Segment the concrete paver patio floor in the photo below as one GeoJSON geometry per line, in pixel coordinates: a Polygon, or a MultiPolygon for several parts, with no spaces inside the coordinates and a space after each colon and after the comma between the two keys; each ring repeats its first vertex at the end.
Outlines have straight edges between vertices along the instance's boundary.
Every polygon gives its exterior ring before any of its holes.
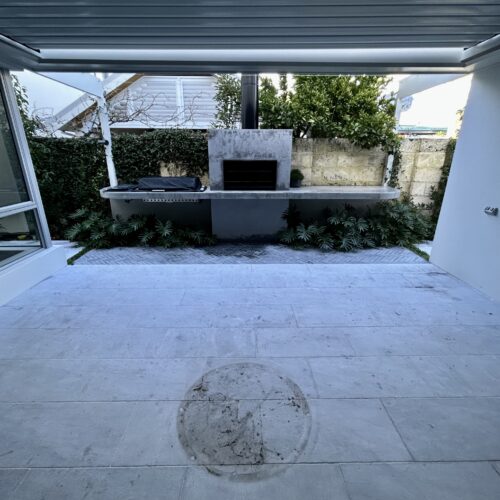
{"type": "Polygon", "coordinates": [[[280,499],[293,500],[499,500],[500,491],[500,305],[430,264],[274,265],[73,265],[0,308],[0,498],[4,500],[280,499]]]}

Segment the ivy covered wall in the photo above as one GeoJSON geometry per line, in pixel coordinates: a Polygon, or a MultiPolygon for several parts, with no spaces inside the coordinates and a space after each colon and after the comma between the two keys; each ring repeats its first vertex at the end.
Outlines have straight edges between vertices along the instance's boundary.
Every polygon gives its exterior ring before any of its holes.
{"type": "MultiPolygon", "coordinates": [[[[99,197],[99,189],[109,184],[103,146],[93,139],[79,138],[68,139],[30,137],[30,149],[50,229],[54,238],[62,238],[64,231],[68,226],[68,216],[80,208],[96,209],[108,211],[110,205],[99,197]]],[[[193,130],[167,129],[137,134],[120,134],[113,137],[113,155],[119,182],[135,182],[139,177],[159,175],[163,167],[173,163],[183,175],[194,175],[201,176],[208,171],[208,146],[205,132],[193,130]]]]}

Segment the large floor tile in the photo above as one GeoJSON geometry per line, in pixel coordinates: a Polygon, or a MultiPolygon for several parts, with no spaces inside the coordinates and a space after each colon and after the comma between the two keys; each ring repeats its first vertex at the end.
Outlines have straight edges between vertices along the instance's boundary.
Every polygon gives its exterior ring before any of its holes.
{"type": "Polygon", "coordinates": [[[164,338],[161,347],[158,351],[157,357],[172,357],[176,358],[189,357],[254,357],[256,354],[256,329],[248,328],[169,328],[164,338]]]}
{"type": "Polygon", "coordinates": [[[205,371],[206,363],[204,359],[165,359],[154,360],[116,360],[96,361],[88,365],[93,373],[84,392],[84,398],[91,400],[181,400],[188,389],[205,371]]]}
{"type": "Polygon", "coordinates": [[[419,355],[440,355],[452,353],[451,347],[446,339],[446,334],[451,332],[454,327],[441,327],[445,332],[442,336],[432,335],[429,326],[390,326],[376,327],[371,327],[351,328],[345,329],[347,337],[356,355],[363,356],[419,355]]]}
{"type": "Polygon", "coordinates": [[[500,323],[500,305],[487,303],[473,304],[457,304],[453,303],[439,304],[430,303],[426,304],[401,304],[397,302],[375,303],[367,299],[361,308],[359,304],[323,305],[315,305],[293,306],[299,326],[373,326],[458,325],[496,325],[500,323]]]}
{"type": "Polygon", "coordinates": [[[469,394],[477,396],[500,396],[500,356],[490,355],[463,355],[459,356],[452,356],[448,358],[448,364],[466,384],[469,394]]]}
{"type": "Polygon", "coordinates": [[[336,288],[371,288],[383,286],[384,287],[405,287],[410,286],[409,281],[400,273],[390,270],[386,273],[372,273],[367,269],[362,266],[357,266],[351,270],[344,269],[340,269],[335,266],[310,266],[310,275],[307,280],[307,285],[311,287],[336,288]]]}
{"type": "Polygon", "coordinates": [[[18,310],[19,320],[11,321],[13,327],[25,327],[28,315],[39,314],[34,327],[53,328],[80,328],[84,325],[94,328],[113,328],[117,326],[125,328],[207,327],[273,327],[295,325],[295,319],[290,305],[274,306],[252,305],[215,305],[211,306],[202,304],[194,306],[170,306],[160,307],[148,305],[138,305],[122,306],[118,305],[86,306],[66,306],[62,307],[50,306],[40,308],[22,307],[22,315],[18,310]]]}
{"type": "Polygon", "coordinates": [[[116,466],[159,465],[188,465],[194,462],[186,453],[180,443],[177,428],[177,416],[180,405],[178,401],[172,402],[144,402],[136,403],[133,409],[125,431],[111,458],[111,465],[116,466]]]}
{"type": "MultiPolygon", "coordinates": [[[[295,325],[295,319],[291,307],[286,305],[278,306],[248,305],[217,305],[211,306],[202,304],[194,306],[181,306],[158,309],[154,308],[142,308],[136,311],[132,311],[129,318],[130,326],[159,327],[165,326],[170,327],[264,327],[295,325]]],[[[119,309],[113,309],[112,314],[120,314],[119,309]]]]}
{"type": "Polygon", "coordinates": [[[73,357],[77,345],[81,340],[81,331],[77,330],[75,335],[68,334],[68,330],[62,329],[46,329],[0,328],[0,359],[53,358],[58,358],[73,357]]]}
{"type": "Polygon", "coordinates": [[[412,271],[404,273],[405,278],[413,287],[424,288],[457,288],[461,287],[465,284],[457,278],[435,268],[427,273],[413,272],[412,271]]]}
{"type": "Polygon", "coordinates": [[[405,443],[416,460],[448,461],[463,460],[500,460],[500,435],[498,431],[500,418],[500,398],[450,398],[444,399],[430,398],[428,399],[393,399],[385,400],[384,404],[405,443]]]}
{"type": "Polygon", "coordinates": [[[344,305],[332,305],[327,307],[323,304],[317,304],[315,305],[293,306],[298,326],[301,327],[317,327],[340,326],[354,327],[359,326],[367,326],[390,325],[391,321],[386,314],[379,311],[367,304],[363,307],[353,304],[348,306],[344,305]]]}
{"type": "Polygon", "coordinates": [[[346,330],[350,342],[356,354],[361,356],[370,355],[439,355],[462,354],[498,354],[500,350],[500,328],[496,326],[472,326],[450,325],[441,326],[422,325],[418,326],[350,328],[346,330]]]}
{"type": "MultiPolygon", "coordinates": [[[[287,377],[298,386],[306,398],[317,398],[318,394],[308,361],[304,358],[266,358],[260,357],[255,359],[241,358],[210,358],[207,360],[206,371],[213,370],[223,366],[245,363],[249,363],[263,365],[271,370],[271,372],[279,376],[287,377]]],[[[248,386],[245,393],[241,393],[233,397],[244,398],[253,397],[247,394],[256,393],[262,398],[260,386],[256,388],[248,386]]]]}
{"type": "Polygon", "coordinates": [[[381,403],[377,400],[363,400],[359,399],[343,400],[320,400],[309,400],[312,417],[312,430],[310,440],[303,455],[299,460],[306,462],[362,462],[385,461],[405,461],[411,458],[381,403]]]}
{"type": "Polygon", "coordinates": [[[339,467],[335,465],[317,464],[311,465],[291,465],[285,468],[280,474],[265,477],[274,471],[265,466],[255,466],[255,472],[258,477],[260,473],[264,477],[258,480],[242,481],[237,479],[238,467],[228,469],[228,476],[215,476],[200,468],[189,468],[185,485],[180,500],[252,500],[256,499],[267,500],[302,500],[309,498],[316,500],[348,500],[348,498],[342,478],[339,467]]]}
{"type": "Polygon", "coordinates": [[[434,303],[423,304],[417,303],[408,305],[408,307],[403,309],[407,318],[413,322],[411,324],[448,325],[496,325],[500,324],[500,304],[494,302],[486,299],[479,299],[477,300],[454,301],[446,302],[437,301],[434,303]]]}
{"type": "Polygon", "coordinates": [[[204,373],[206,363],[204,359],[130,359],[86,360],[72,359],[0,360],[0,401],[14,402],[53,401],[124,401],[147,400],[180,400],[193,382],[204,373]]]}
{"type": "Polygon", "coordinates": [[[38,328],[46,321],[45,308],[35,305],[28,308],[21,306],[7,306],[0,306],[0,326],[3,328],[38,328]]]}
{"type": "Polygon", "coordinates": [[[473,326],[456,326],[452,327],[440,326],[431,326],[425,336],[425,340],[429,342],[439,342],[444,343],[449,350],[455,354],[500,354],[500,325],[482,326],[475,325],[473,326]]]}
{"type": "Polygon", "coordinates": [[[500,498],[500,478],[488,463],[410,463],[406,464],[348,464],[342,465],[343,474],[349,494],[350,500],[493,500],[500,498]]]}
{"type": "Polygon", "coordinates": [[[40,306],[101,306],[105,304],[130,305],[157,305],[158,307],[175,305],[179,305],[184,294],[184,289],[180,288],[150,289],[144,288],[124,288],[102,289],[72,288],[65,290],[52,290],[48,291],[34,287],[12,300],[8,305],[17,306],[23,306],[33,304],[40,306]]]}
{"type": "Polygon", "coordinates": [[[10,500],[13,496],[15,490],[25,478],[28,472],[28,469],[0,469],[0,498],[6,500],[10,500]]]}
{"type": "Polygon", "coordinates": [[[183,305],[195,305],[200,303],[229,305],[234,304],[277,305],[287,304],[300,306],[300,305],[356,303],[359,301],[359,294],[353,289],[347,289],[339,287],[332,288],[327,291],[323,288],[317,287],[282,287],[276,286],[274,287],[230,288],[222,288],[211,290],[209,294],[205,290],[192,288],[186,290],[182,302],[183,305]]]}
{"type": "Polygon", "coordinates": [[[311,358],[309,361],[320,397],[333,398],[356,398],[360,397],[371,398],[383,397],[452,396],[459,396],[469,394],[468,388],[464,386],[464,382],[448,364],[446,358],[436,357],[401,356],[367,356],[359,357],[311,358]]]}
{"type": "Polygon", "coordinates": [[[17,404],[0,404],[1,425],[0,430],[0,467],[49,467],[109,465],[115,450],[122,437],[130,417],[133,403],[49,403],[17,404]]]}
{"type": "Polygon", "coordinates": [[[133,500],[178,500],[182,487],[186,469],[182,467],[135,467],[128,468],[31,469],[22,484],[11,497],[7,497],[5,500],[133,500]]]}
{"type": "Polygon", "coordinates": [[[348,339],[348,335],[349,329],[333,328],[262,328],[256,330],[257,344],[257,355],[265,357],[289,357],[328,356],[338,356],[353,355],[354,351],[348,339]]]}
{"type": "Polygon", "coordinates": [[[0,329],[0,359],[60,358],[83,358],[87,359],[94,358],[147,358],[156,356],[166,334],[166,328],[124,328],[117,326],[106,328],[92,328],[81,324],[81,328],[29,329],[0,329]]]}
{"type": "MultiPolygon", "coordinates": [[[[256,288],[284,288],[282,289],[295,288],[314,287],[315,285],[311,283],[310,276],[310,272],[307,266],[299,265],[284,265],[276,266],[262,265],[252,266],[252,272],[250,276],[250,280],[246,283],[247,287],[256,288]]],[[[286,290],[282,291],[285,295],[286,290]]]]}

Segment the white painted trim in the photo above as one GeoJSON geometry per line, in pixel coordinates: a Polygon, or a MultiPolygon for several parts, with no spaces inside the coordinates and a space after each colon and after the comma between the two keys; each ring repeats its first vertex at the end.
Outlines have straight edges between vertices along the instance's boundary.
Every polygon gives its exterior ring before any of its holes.
{"type": "Polygon", "coordinates": [[[183,83],[182,78],[178,77],[176,80],[176,93],[177,119],[177,124],[184,123],[185,118],[184,111],[184,100],[183,83]]]}
{"type": "Polygon", "coordinates": [[[9,119],[12,130],[14,141],[18,154],[21,166],[26,183],[30,199],[35,205],[35,214],[37,221],[43,248],[49,248],[51,245],[51,238],[40,194],[32,161],[22,121],[17,104],[15,93],[10,75],[8,71],[0,70],[0,84],[4,94],[7,115],[9,119]]]}
{"type": "Polygon", "coordinates": [[[102,96],[104,92],[104,87],[102,82],[98,78],[91,74],[87,73],[71,73],[49,72],[39,72],[39,74],[54,81],[59,82],[88,94],[98,97],[102,96]]]}
{"type": "Polygon", "coordinates": [[[398,100],[407,97],[434,87],[454,80],[463,77],[464,73],[456,73],[452,74],[427,74],[411,75],[400,81],[397,93],[398,100]]]}
{"type": "Polygon", "coordinates": [[[463,63],[470,64],[487,55],[500,50],[500,35],[497,35],[476,45],[464,50],[462,58],[463,63]]]}
{"type": "Polygon", "coordinates": [[[40,62],[31,64],[30,70],[39,71],[73,71],[145,72],[178,75],[205,75],[221,72],[255,72],[288,71],[302,73],[310,72],[330,74],[345,73],[365,73],[374,74],[403,72],[447,73],[468,71],[462,61],[463,48],[374,48],[352,49],[207,49],[203,50],[185,49],[162,50],[158,49],[42,49],[40,62]]]}
{"type": "Polygon", "coordinates": [[[105,150],[105,155],[108,174],[111,188],[118,184],[112,152],[112,140],[107,104],[104,97],[99,97],[97,100],[97,108],[100,124],[102,137],[106,142],[104,146],[105,150]]]}
{"type": "Polygon", "coordinates": [[[10,264],[0,268],[0,305],[4,304],[26,290],[52,275],[59,270],[65,267],[67,263],[65,249],[59,246],[54,246],[47,249],[41,249],[35,252],[29,254],[25,257],[14,261],[10,264]]]}
{"type": "Polygon", "coordinates": [[[103,60],[126,61],[141,59],[145,61],[186,62],[203,62],[212,61],[246,63],[244,62],[263,61],[341,63],[392,63],[445,64],[460,64],[464,50],[457,48],[397,48],[389,49],[379,48],[363,49],[207,49],[203,50],[191,49],[179,49],[163,50],[141,49],[122,50],[118,49],[49,49],[41,50],[41,57],[46,60],[57,60],[86,61],[98,62],[103,60]]]}
{"type": "Polygon", "coordinates": [[[27,201],[25,202],[17,203],[12,205],[8,205],[0,208],[0,217],[7,217],[11,215],[36,209],[36,204],[32,201],[27,201]]]}
{"type": "MultiPolygon", "coordinates": [[[[87,111],[94,102],[96,98],[111,92],[121,85],[125,84],[130,79],[135,76],[135,73],[126,73],[124,74],[115,74],[111,75],[103,81],[101,83],[102,92],[99,95],[92,97],[86,93],[76,99],[61,110],[50,120],[51,127],[55,130],[61,129],[80,113],[87,111]]],[[[41,75],[46,76],[51,75],[52,78],[56,73],[43,73],[42,71],[41,75]]],[[[53,79],[62,83],[67,84],[58,77],[53,79]]],[[[64,73],[57,73],[57,75],[64,75],[64,73]]]]}
{"type": "Polygon", "coordinates": [[[37,64],[41,61],[40,53],[12,39],[0,34],[0,68],[21,70],[37,64]]]}

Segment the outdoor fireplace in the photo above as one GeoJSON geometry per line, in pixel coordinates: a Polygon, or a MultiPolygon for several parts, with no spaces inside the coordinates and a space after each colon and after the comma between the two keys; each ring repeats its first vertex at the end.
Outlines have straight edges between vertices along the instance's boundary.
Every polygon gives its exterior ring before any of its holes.
{"type": "Polygon", "coordinates": [[[276,190],[277,160],[223,160],[223,174],[224,190],[230,190],[235,191],[242,190],[246,191],[261,190],[276,190]]]}
{"type": "Polygon", "coordinates": [[[289,190],[292,149],[292,130],[256,129],[214,129],[209,131],[208,147],[209,153],[209,178],[211,191],[233,190],[252,191],[289,190]]]}
{"type": "Polygon", "coordinates": [[[285,227],[281,215],[288,207],[288,198],[275,198],[281,192],[289,190],[292,153],[292,130],[250,129],[211,129],[208,135],[209,171],[212,231],[221,239],[257,239],[274,238],[276,233],[285,227]],[[234,196],[224,196],[232,191],[234,196]]]}

